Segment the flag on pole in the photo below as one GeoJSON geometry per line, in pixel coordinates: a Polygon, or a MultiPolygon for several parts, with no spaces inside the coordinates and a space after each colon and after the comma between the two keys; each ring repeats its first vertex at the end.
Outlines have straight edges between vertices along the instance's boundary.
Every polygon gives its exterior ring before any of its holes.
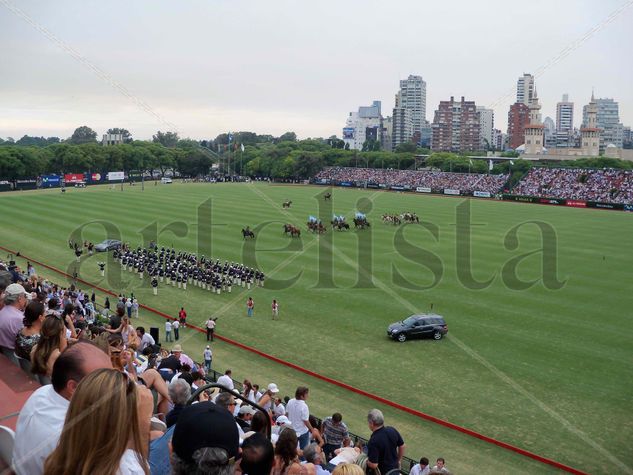
{"type": "Polygon", "coordinates": [[[491,160],[489,160],[489,170],[492,171],[493,169],[493,161],[491,160]]]}
{"type": "Polygon", "coordinates": [[[243,143],[241,145],[241,152],[244,152],[244,148],[245,150],[243,143]]]}

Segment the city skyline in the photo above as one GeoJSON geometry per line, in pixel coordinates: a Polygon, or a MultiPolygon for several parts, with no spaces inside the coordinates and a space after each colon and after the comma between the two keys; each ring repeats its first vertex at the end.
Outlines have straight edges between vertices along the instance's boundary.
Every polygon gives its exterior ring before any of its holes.
{"type": "MultiPolygon", "coordinates": [[[[534,74],[544,117],[556,117],[556,104],[564,93],[568,93],[578,112],[588,101],[593,88],[597,97],[612,98],[619,103],[621,123],[633,125],[633,65],[622,59],[633,36],[626,28],[633,16],[633,9],[625,10],[560,61],[550,61],[621,6],[621,2],[561,2],[547,7],[547,16],[539,13],[544,1],[527,10],[495,0],[485,10],[465,2],[450,1],[440,5],[420,5],[415,2],[403,2],[412,14],[426,18],[424,32],[402,30],[398,15],[377,15],[377,8],[385,5],[372,1],[367,9],[357,2],[342,5],[327,1],[317,5],[297,5],[285,0],[262,5],[248,0],[230,3],[174,5],[160,2],[125,5],[125,16],[115,4],[80,6],[65,1],[53,5],[34,1],[22,1],[17,7],[36,24],[58,39],[54,42],[5,6],[0,6],[0,40],[5,46],[3,76],[0,80],[0,137],[30,135],[69,137],[77,126],[88,125],[101,135],[109,127],[126,127],[138,139],[149,139],[158,130],[177,130],[180,136],[206,140],[226,131],[246,130],[277,135],[294,130],[300,138],[340,136],[344,116],[360,106],[381,100],[384,112],[391,111],[399,81],[411,75],[421,75],[427,83],[426,116],[430,121],[441,100],[464,96],[481,106],[495,110],[495,129],[507,130],[507,111],[516,98],[516,79],[526,73],[534,74]],[[474,26],[478,21],[494,25],[491,38],[469,34],[466,42],[459,33],[464,25],[474,26]],[[525,39],[511,22],[519,20],[533,26],[538,33],[529,39],[531,48],[520,47],[525,39]],[[362,40],[349,34],[375,23],[382,27],[362,40]],[[106,73],[108,80],[94,73],[85,61],[106,73]],[[125,97],[111,82],[121,85],[133,98],[125,97]],[[75,59],[60,43],[71,49],[86,61],[75,59]],[[440,39],[447,28],[456,39],[440,39]],[[441,19],[452,18],[448,26],[441,19]]],[[[579,127],[579,114],[575,114],[575,127],[579,127]]]]}

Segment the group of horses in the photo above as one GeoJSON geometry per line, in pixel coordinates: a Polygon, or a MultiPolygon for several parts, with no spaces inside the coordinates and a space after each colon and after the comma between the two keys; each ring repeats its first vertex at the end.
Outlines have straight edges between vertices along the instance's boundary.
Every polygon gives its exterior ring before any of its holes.
{"type": "Polygon", "coordinates": [[[284,234],[289,236],[292,237],[300,237],[301,234],[301,230],[297,227],[294,226],[290,224],[284,224],[283,226],[283,230],[284,234]]]}
{"type": "Polygon", "coordinates": [[[419,218],[416,213],[412,212],[404,212],[399,215],[397,214],[383,214],[382,219],[383,223],[388,224],[399,225],[403,223],[401,222],[408,223],[420,223],[419,218]]]}
{"type": "Polygon", "coordinates": [[[321,222],[309,221],[307,223],[308,230],[314,233],[321,234],[326,233],[327,229],[321,222]]]}

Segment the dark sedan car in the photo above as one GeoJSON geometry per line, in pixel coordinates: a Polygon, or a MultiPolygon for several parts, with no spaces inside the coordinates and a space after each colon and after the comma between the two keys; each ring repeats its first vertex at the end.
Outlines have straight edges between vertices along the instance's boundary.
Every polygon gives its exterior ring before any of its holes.
{"type": "Polygon", "coordinates": [[[98,252],[106,252],[111,250],[118,249],[121,247],[121,241],[112,239],[107,239],[109,240],[105,240],[100,243],[95,245],[95,250],[98,252]]]}
{"type": "Polygon", "coordinates": [[[422,314],[418,315],[412,315],[399,322],[389,325],[387,332],[389,337],[400,342],[404,342],[408,339],[431,337],[436,340],[440,340],[448,331],[447,325],[443,317],[435,314],[422,314]]]}

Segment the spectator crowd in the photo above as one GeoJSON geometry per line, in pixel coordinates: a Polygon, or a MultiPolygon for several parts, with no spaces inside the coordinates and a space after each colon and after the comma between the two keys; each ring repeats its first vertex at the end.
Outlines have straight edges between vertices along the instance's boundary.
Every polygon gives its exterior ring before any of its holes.
{"type": "Polygon", "coordinates": [[[513,188],[512,193],[518,195],[538,197],[592,201],[608,203],[633,204],[633,170],[605,169],[559,168],[532,168],[526,176],[513,188]]]}
{"type": "Polygon", "coordinates": [[[494,175],[471,173],[458,173],[435,171],[404,170],[339,167],[326,167],[315,176],[315,180],[327,180],[332,183],[350,182],[363,186],[367,184],[379,184],[388,187],[396,186],[414,189],[418,187],[430,188],[434,192],[442,193],[444,189],[457,190],[463,194],[477,191],[495,194],[502,188],[508,179],[508,174],[494,175]]]}
{"type": "MultiPolygon", "coordinates": [[[[5,356],[38,378],[42,385],[33,392],[20,411],[16,427],[12,467],[17,474],[162,474],[339,475],[362,475],[378,468],[383,475],[402,466],[406,445],[395,427],[385,426],[384,415],[377,408],[370,411],[366,419],[371,436],[365,445],[362,439],[353,440],[339,412],[321,421],[311,415],[308,404],[310,389],[303,386],[296,388],[293,398],[280,398],[280,388],[273,382],[261,388],[247,379],[237,384],[229,369],[216,381],[220,387],[209,385],[208,366],[197,364],[177,343],[168,351],[155,342],[142,327],[133,329],[123,296],[117,303],[116,310],[104,323],[96,310],[94,292],[90,297],[74,286],[62,288],[38,277],[31,265],[25,274],[12,262],[6,264],[0,261],[0,349],[5,356]]],[[[426,457],[410,469],[417,475],[448,472],[439,458],[437,467],[431,468],[426,457]]]]}

